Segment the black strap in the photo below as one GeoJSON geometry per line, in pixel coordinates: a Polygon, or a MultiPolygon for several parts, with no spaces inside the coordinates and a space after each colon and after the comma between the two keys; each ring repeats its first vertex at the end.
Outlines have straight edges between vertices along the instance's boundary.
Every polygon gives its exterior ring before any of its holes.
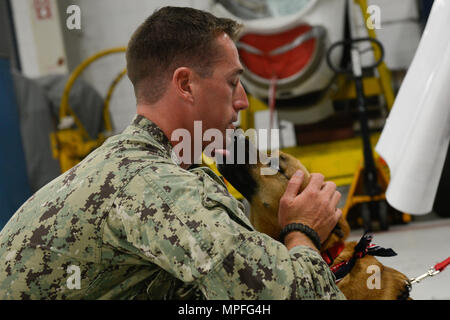
{"type": "Polygon", "coordinates": [[[303,224],[299,223],[293,223],[285,226],[282,230],[280,234],[280,241],[284,243],[284,240],[287,234],[293,231],[299,231],[306,235],[313,243],[320,252],[321,244],[320,239],[316,231],[309,227],[303,224]]]}
{"type": "Polygon", "coordinates": [[[379,256],[387,257],[396,255],[395,251],[390,248],[383,248],[379,246],[373,245],[371,243],[373,236],[365,232],[355,247],[353,256],[348,260],[341,263],[335,266],[331,267],[331,269],[334,274],[336,279],[336,283],[338,282],[349,273],[350,273],[357,260],[362,258],[366,255],[379,256]]]}

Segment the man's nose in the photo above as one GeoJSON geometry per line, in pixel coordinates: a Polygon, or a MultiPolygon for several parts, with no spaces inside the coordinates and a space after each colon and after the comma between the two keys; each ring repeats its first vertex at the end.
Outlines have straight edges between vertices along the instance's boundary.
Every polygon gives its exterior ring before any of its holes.
{"type": "Polygon", "coordinates": [[[247,109],[249,106],[247,95],[243,86],[241,82],[239,82],[238,88],[235,99],[233,103],[233,107],[238,111],[247,109]]]}

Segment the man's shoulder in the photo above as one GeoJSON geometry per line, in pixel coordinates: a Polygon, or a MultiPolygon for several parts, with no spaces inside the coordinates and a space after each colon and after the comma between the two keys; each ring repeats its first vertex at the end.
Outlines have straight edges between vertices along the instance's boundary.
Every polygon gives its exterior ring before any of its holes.
{"type": "Polygon", "coordinates": [[[226,186],[220,178],[210,169],[206,167],[200,167],[190,170],[185,170],[176,165],[157,163],[147,167],[139,173],[138,178],[135,178],[127,188],[130,192],[135,193],[137,189],[143,189],[150,188],[152,192],[152,197],[157,197],[171,208],[179,213],[192,215],[194,211],[206,209],[209,210],[220,207],[231,216],[239,219],[247,227],[251,230],[250,224],[245,216],[245,210],[242,204],[230,194],[226,186]]]}
{"type": "Polygon", "coordinates": [[[225,185],[221,180],[211,169],[204,167],[200,167],[190,170],[186,170],[167,159],[156,161],[142,169],[139,173],[139,176],[147,182],[157,188],[161,188],[168,193],[172,191],[183,190],[186,192],[193,190],[201,193],[206,192],[204,193],[219,191],[224,194],[229,195],[225,185]]]}
{"type": "Polygon", "coordinates": [[[137,188],[149,188],[153,190],[154,195],[162,197],[165,202],[178,202],[191,197],[192,201],[198,201],[198,196],[203,194],[203,180],[202,176],[182,168],[169,159],[164,158],[160,158],[154,160],[139,171],[126,189],[132,191],[137,188]]]}
{"type": "Polygon", "coordinates": [[[163,158],[170,159],[170,153],[159,143],[138,129],[127,128],[124,132],[109,138],[104,142],[105,143],[92,153],[99,159],[103,158],[107,160],[116,158],[120,159],[133,157],[150,158],[154,159],[157,158],[163,158]]]}
{"type": "Polygon", "coordinates": [[[186,170],[175,164],[169,159],[161,159],[150,163],[137,172],[119,194],[120,202],[134,202],[144,196],[147,201],[152,201],[160,204],[162,208],[166,207],[181,213],[186,213],[213,206],[212,201],[215,204],[219,203],[231,208],[238,209],[234,203],[236,200],[229,193],[226,187],[216,175],[208,168],[197,168],[193,170],[186,170]]]}

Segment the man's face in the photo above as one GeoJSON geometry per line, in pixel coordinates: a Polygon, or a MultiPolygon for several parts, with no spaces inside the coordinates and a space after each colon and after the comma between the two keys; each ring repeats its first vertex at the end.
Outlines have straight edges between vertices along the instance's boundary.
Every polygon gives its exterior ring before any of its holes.
{"type": "MultiPolygon", "coordinates": [[[[219,59],[214,66],[212,77],[198,78],[198,86],[197,93],[195,97],[196,119],[202,121],[202,126],[203,132],[208,129],[214,128],[220,130],[225,135],[226,129],[234,129],[233,122],[237,121],[238,117],[238,111],[248,108],[248,100],[244,89],[240,81],[240,76],[243,70],[242,66],[239,60],[238,52],[233,42],[228,35],[224,34],[218,37],[216,41],[221,55],[219,59]]],[[[211,142],[207,141],[203,143],[203,148],[211,142]]]]}

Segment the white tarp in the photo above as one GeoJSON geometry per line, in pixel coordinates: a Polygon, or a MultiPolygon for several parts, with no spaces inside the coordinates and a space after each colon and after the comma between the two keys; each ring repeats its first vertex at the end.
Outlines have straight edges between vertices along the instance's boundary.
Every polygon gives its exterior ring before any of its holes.
{"type": "Polygon", "coordinates": [[[435,0],[434,4],[426,27],[412,63],[403,82],[378,143],[375,149],[389,165],[391,178],[386,194],[387,200],[393,207],[403,212],[414,214],[428,214],[432,209],[450,139],[450,38],[447,32],[450,28],[450,0],[435,0]]]}

